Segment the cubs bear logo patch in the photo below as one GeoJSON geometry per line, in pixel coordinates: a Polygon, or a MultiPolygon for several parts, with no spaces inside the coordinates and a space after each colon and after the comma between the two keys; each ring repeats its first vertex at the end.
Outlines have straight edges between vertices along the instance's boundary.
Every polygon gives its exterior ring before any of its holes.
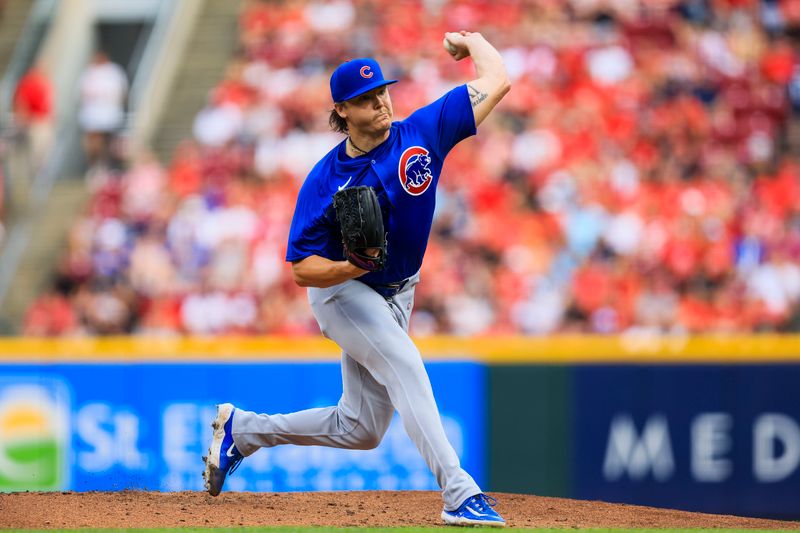
{"type": "Polygon", "coordinates": [[[429,167],[431,163],[431,158],[427,149],[419,146],[415,146],[405,149],[400,158],[398,166],[398,174],[401,184],[406,192],[414,196],[418,196],[425,192],[432,182],[433,175],[429,167]]]}

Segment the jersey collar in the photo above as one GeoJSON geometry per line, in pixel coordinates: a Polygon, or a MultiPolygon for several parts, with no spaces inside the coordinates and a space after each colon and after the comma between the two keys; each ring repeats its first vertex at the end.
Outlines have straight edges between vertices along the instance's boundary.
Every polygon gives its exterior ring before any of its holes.
{"type": "Polygon", "coordinates": [[[335,166],[337,170],[341,170],[347,172],[362,168],[366,165],[372,163],[382,157],[388,150],[397,134],[397,121],[391,124],[389,135],[386,140],[374,148],[366,154],[362,154],[354,158],[350,158],[346,152],[346,138],[338,145],[335,154],[335,166]]]}

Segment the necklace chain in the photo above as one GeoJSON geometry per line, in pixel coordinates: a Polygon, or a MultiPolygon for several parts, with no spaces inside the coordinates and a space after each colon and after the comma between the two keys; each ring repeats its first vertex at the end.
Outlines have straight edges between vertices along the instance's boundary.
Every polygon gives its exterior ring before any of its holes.
{"type": "Polygon", "coordinates": [[[350,144],[354,149],[363,154],[367,154],[368,152],[364,150],[363,150],[354,144],[351,137],[348,136],[348,141],[349,139],[350,144]]]}

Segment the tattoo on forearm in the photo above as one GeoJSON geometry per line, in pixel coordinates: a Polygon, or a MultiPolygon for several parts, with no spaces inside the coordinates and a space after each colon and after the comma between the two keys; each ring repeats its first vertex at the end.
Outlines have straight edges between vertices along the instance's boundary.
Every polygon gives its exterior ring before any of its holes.
{"type": "Polygon", "coordinates": [[[470,85],[468,85],[468,90],[472,107],[475,107],[485,100],[488,96],[488,93],[481,92],[476,89],[470,85]]]}

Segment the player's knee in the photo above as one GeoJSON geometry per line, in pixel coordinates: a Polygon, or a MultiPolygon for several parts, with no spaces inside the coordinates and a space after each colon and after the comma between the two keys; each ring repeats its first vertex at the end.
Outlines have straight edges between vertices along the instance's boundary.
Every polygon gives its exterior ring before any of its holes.
{"type": "Polygon", "coordinates": [[[376,433],[366,431],[359,436],[357,449],[362,450],[371,450],[378,447],[383,439],[383,435],[376,433]]]}
{"type": "Polygon", "coordinates": [[[356,435],[355,449],[368,450],[378,447],[381,441],[382,441],[383,433],[363,430],[356,435]]]}
{"type": "Polygon", "coordinates": [[[366,450],[374,449],[378,447],[382,440],[382,436],[371,434],[361,440],[360,443],[359,449],[366,450]]]}

